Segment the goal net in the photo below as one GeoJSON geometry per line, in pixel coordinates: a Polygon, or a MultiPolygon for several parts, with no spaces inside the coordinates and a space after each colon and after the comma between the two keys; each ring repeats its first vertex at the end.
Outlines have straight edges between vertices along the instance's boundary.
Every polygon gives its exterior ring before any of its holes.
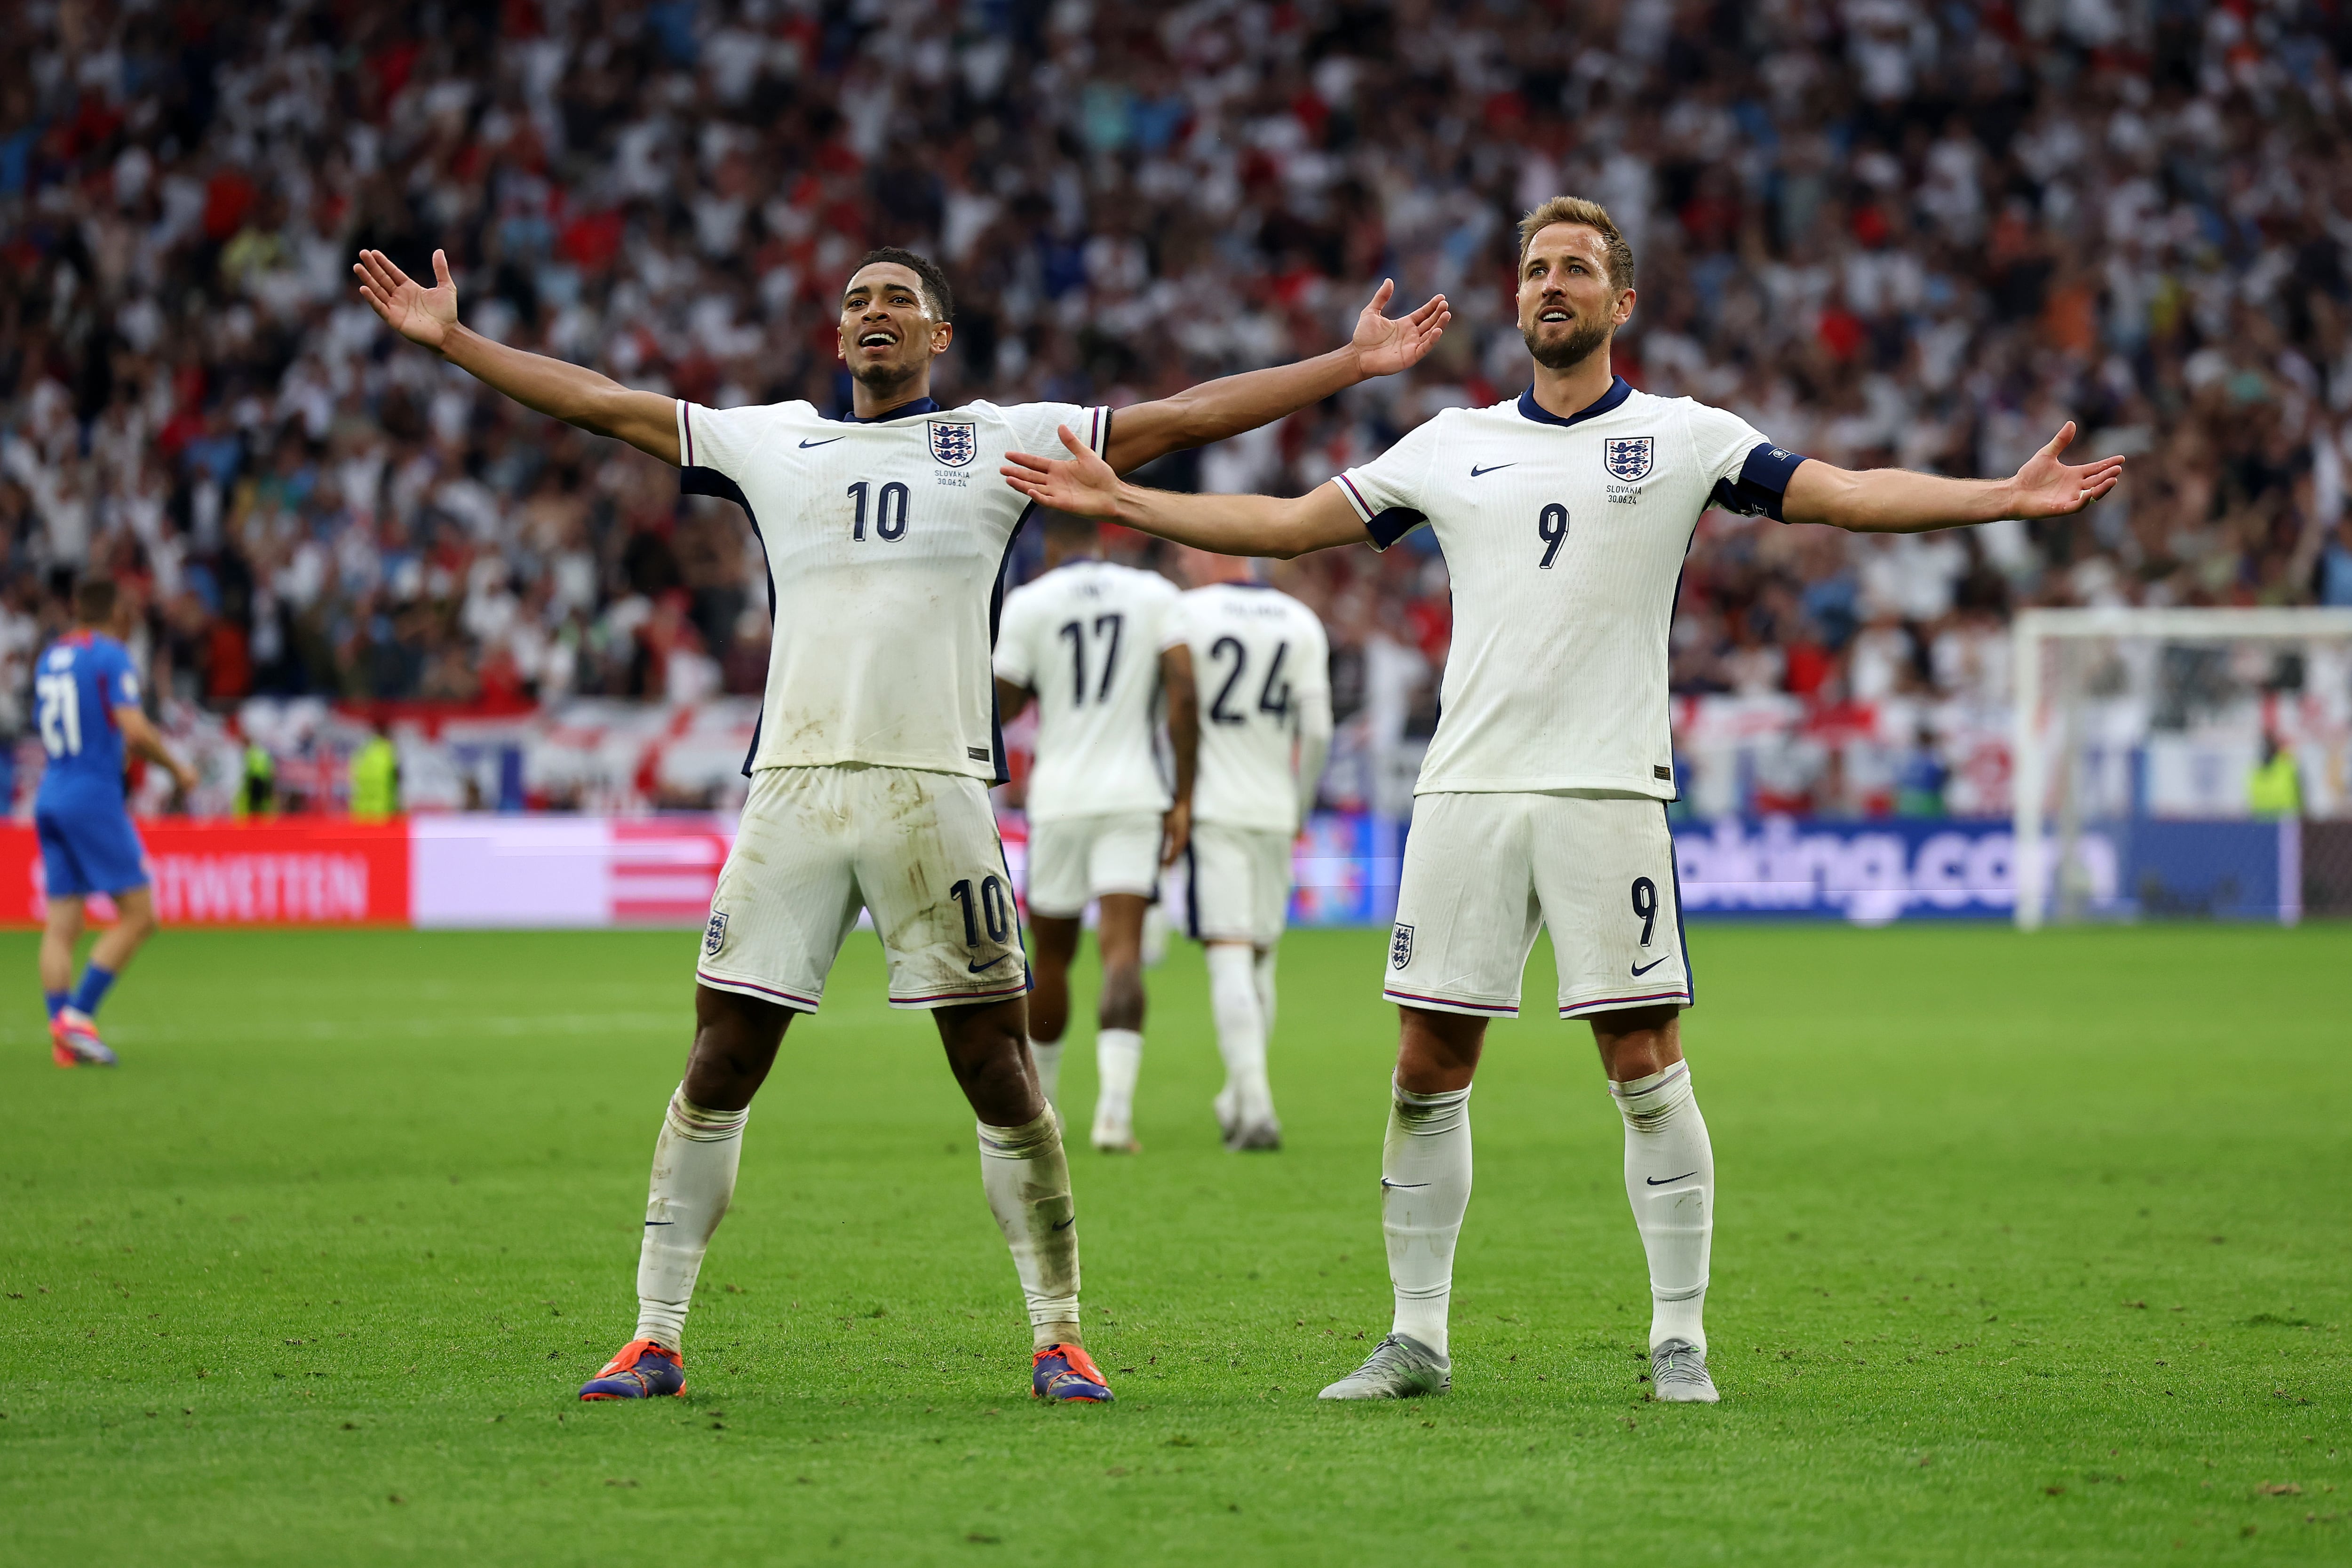
{"type": "Polygon", "coordinates": [[[2352,609],[2025,609],[2013,623],[2016,700],[2012,752],[2017,923],[2027,930],[2049,921],[2196,917],[2294,921],[2307,913],[2352,914],[2352,609]]]}

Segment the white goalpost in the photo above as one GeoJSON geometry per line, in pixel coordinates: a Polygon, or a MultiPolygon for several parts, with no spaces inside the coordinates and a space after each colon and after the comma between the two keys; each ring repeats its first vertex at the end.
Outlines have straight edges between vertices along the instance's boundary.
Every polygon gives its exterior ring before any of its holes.
{"type": "Polygon", "coordinates": [[[2023,609],[2013,620],[2014,700],[2012,767],[2017,925],[2030,931],[2050,921],[2192,913],[2295,921],[2302,913],[2304,821],[2352,818],[2352,608],[2023,609]],[[2256,798],[2266,784],[2274,796],[2291,770],[2293,806],[2256,798]]]}

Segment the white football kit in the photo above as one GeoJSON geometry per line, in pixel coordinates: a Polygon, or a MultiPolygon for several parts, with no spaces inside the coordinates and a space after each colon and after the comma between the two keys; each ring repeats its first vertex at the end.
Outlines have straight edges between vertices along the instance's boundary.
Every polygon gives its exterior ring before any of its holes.
{"type": "Polygon", "coordinates": [[[1029,824],[1028,901],[1033,913],[1075,919],[1091,900],[1108,893],[1156,895],[1164,817],[1173,799],[1154,750],[1163,622],[1179,596],[1175,585],[1153,573],[1088,558],[1066,563],[1006,596],[995,652],[996,676],[1034,692],[1038,713],[1035,757],[1025,796],[1029,824]]]}
{"type": "Polygon", "coordinates": [[[874,422],[826,420],[804,401],[719,410],[677,403],[683,489],[740,503],[766,550],[773,633],[762,710],[745,772],[753,779],[737,838],[718,880],[697,974],[701,984],[811,1012],[861,906],[872,912],[888,960],[891,1005],[930,1008],[1023,994],[1027,983],[1012,890],[986,788],[1003,777],[1002,741],[995,723],[991,656],[1003,560],[1028,505],[997,473],[1008,450],[1055,450],[1057,425],[1083,431],[1097,454],[1108,441],[1109,411],[1052,404],[941,409],[927,397],[874,422]]]}
{"type": "Polygon", "coordinates": [[[1188,848],[1188,929],[1197,940],[1270,945],[1283,933],[1292,883],[1291,847],[1317,780],[1301,776],[1301,737],[1317,736],[1316,761],[1331,729],[1328,637],[1316,615],[1297,600],[1263,584],[1228,583],[1182,594],[1163,631],[1163,645],[1190,647],[1200,711],[1200,736],[1192,841],[1188,848]]]}
{"type": "Polygon", "coordinates": [[[1699,515],[1711,507],[1778,517],[1789,479],[1804,458],[1777,447],[1737,416],[1689,401],[1645,395],[1619,378],[1598,402],[1565,420],[1539,407],[1531,395],[1480,410],[1445,410],[1338,482],[1382,550],[1424,521],[1434,529],[1451,576],[1455,619],[1441,690],[1441,718],[1416,784],[1416,812],[1405,854],[1386,994],[1399,1003],[1466,1014],[1517,1016],[1521,975],[1538,925],[1549,925],[1558,954],[1560,1016],[1693,999],[1664,802],[1676,798],[1668,717],[1668,637],[1683,562],[1699,515]]]}

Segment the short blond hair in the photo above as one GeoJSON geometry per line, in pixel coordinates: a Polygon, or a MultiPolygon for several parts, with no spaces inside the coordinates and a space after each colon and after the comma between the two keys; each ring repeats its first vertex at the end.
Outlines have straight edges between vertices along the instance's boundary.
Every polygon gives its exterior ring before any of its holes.
{"type": "Polygon", "coordinates": [[[1633,251],[1602,205],[1581,197],[1560,195],[1548,199],[1525,216],[1519,223],[1519,265],[1522,268],[1534,238],[1543,228],[1559,223],[1588,226],[1600,234],[1604,241],[1611,287],[1622,290],[1634,287],[1635,269],[1633,251]]]}

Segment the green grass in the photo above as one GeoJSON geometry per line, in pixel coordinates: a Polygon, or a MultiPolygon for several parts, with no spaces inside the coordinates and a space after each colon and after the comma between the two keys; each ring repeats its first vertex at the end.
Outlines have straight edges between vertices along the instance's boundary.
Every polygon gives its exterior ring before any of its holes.
{"type": "MultiPolygon", "coordinates": [[[[56,1072],[38,1030],[30,937],[0,937],[0,971],[22,977],[0,1045],[0,1563],[1790,1563],[2347,1562],[2352,1552],[2352,1433],[2344,1325],[2351,1315],[2352,933],[2343,929],[1851,930],[1790,925],[1696,930],[1703,999],[1685,1033],[1721,1173],[1710,1324],[1721,1407],[1643,1404],[1644,1275],[1620,1181],[1621,1135],[1583,1031],[1539,1019],[1496,1026],[1475,1107],[1478,1183],[1458,1259],[1452,1395],[1381,1408],[1318,1406],[1313,1397],[1388,1321],[1374,1183],[1394,1021],[1376,995],[1383,932],[1297,933],[1286,945],[1275,1073],[1290,1147],[1272,1158],[1223,1155],[1206,1108],[1217,1079],[1199,958],[1182,948],[1157,973],[1135,1161],[1076,1156],[1093,1344],[1121,1393],[1116,1407],[1039,1409],[1025,1395],[1025,1332],[1011,1268],[980,1197],[971,1131],[925,1017],[887,1011],[872,939],[854,938],[824,1016],[798,1026],[751,1123],[737,1206],[710,1254],[689,1336],[689,1400],[582,1407],[572,1392],[628,1333],[646,1158],[682,1055],[694,935],[166,934],[120,987],[107,1015],[121,1070],[56,1072]]],[[[1083,1030],[1065,1085],[1081,1127],[1093,1084],[1083,1030]]],[[[1550,994],[1540,950],[1528,994],[1550,994]]]]}

